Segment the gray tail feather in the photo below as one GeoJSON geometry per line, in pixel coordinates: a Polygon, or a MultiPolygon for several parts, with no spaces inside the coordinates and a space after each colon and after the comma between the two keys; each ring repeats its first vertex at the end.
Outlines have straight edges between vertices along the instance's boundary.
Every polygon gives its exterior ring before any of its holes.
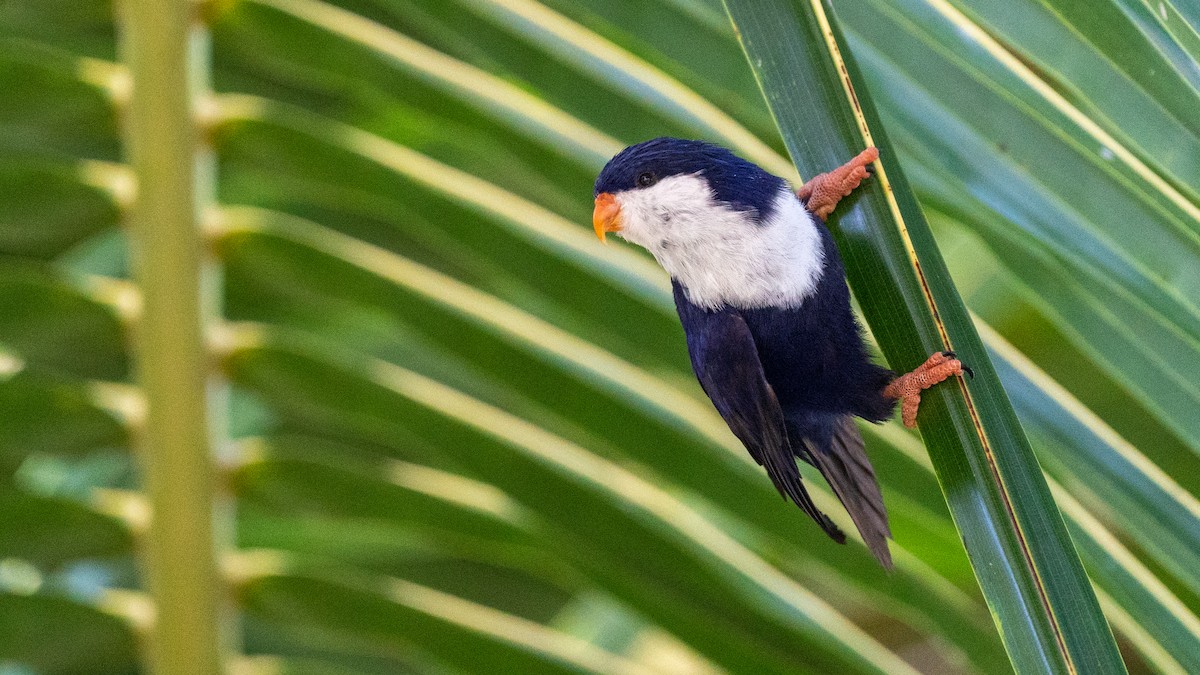
{"type": "Polygon", "coordinates": [[[771,453],[766,453],[760,464],[763,464],[776,487],[785,499],[789,498],[806,513],[817,522],[830,537],[839,543],[845,543],[845,535],[832,521],[827,515],[818,509],[805,488],[794,458],[788,456],[782,460],[771,453]]]}
{"type": "Polygon", "coordinates": [[[813,462],[823,475],[847,510],[871,552],[887,570],[891,570],[893,566],[887,542],[891,535],[886,511],[876,477],[865,451],[863,439],[852,418],[847,416],[838,421],[829,447],[813,447],[812,441],[808,442],[813,462]]]}

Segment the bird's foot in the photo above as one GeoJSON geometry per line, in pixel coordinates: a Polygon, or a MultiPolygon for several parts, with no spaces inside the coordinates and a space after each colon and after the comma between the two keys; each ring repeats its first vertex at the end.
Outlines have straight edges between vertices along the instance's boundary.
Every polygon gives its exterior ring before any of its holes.
{"type": "Polygon", "coordinates": [[[915,427],[918,408],[921,398],[921,392],[953,376],[966,374],[973,377],[973,371],[961,363],[953,352],[936,352],[920,366],[911,372],[897,377],[883,391],[883,396],[901,400],[901,411],[903,424],[909,428],[915,427]]]}
{"type": "Polygon", "coordinates": [[[879,155],[877,148],[870,147],[842,166],[832,171],[815,176],[805,183],[797,193],[800,200],[805,203],[808,210],[824,221],[835,208],[840,201],[860,185],[862,181],[874,173],[873,166],[879,155]]]}

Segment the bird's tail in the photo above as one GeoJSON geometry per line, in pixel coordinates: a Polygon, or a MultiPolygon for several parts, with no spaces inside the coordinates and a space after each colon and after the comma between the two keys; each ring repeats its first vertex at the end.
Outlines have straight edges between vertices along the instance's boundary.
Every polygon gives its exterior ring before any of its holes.
{"type": "Polygon", "coordinates": [[[886,510],[874,471],[866,454],[862,436],[851,417],[845,416],[837,422],[829,444],[817,444],[805,438],[810,457],[804,457],[818,468],[847,510],[869,549],[886,569],[891,570],[893,566],[887,541],[891,536],[886,510]]]}

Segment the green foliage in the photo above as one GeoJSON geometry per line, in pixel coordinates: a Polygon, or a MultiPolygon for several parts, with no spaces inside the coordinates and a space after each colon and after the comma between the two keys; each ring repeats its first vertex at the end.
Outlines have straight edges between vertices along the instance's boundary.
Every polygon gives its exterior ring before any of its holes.
{"type": "MultiPolygon", "coordinates": [[[[964,518],[964,503],[994,503],[1006,489],[1035,545],[1057,546],[1047,578],[1072,651],[1077,628],[1101,626],[1050,501],[1052,494],[1130,671],[1194,672],[1200,652],[1200,387],[1200,119],[1200,18],[1183,2],[1024,0],[835,0],[836,18],[863,76],[855,81],[875,135],[892,141],[884,163],[906,221],[917,218],[901,169],[933,231],[911,231],[941,309],[956,293],[929,254],[934,237],[982,342],[957,305],[939,316],[982,377],[967,387],[986,428],[1020,436],[1004,400],[1010,400],[1050,487],[1047,493],[1021,440],[995,446],[1004,484],[993,484],[952,387],[929,397],[920,440],[895,424],[864,429],[893,521],[897,572],[885,574],[858,540],[840,548],[777,496],[694,384],[663,273],[637,249],[596,243],[587,224],[594,174],[623,144],[662,134],[709,138],[797,181],[787,150],[806,175],[838,165],[856,142],[844,120],[817,134],[821,114],[842,114],[756,59],[765,49],[743,24],[750,64],[722,7],[713,0],[243,0],[206,6],[214,97],[202,104],[202,139],[217,161],[210,227],[194,241],[221,271],[222,313],[207,326],[212,374],[232,388],[218,485],[236,508],[235,531],[218,533],[228,591],[227,661],[241,672],[1005,672],[1039,657],[1014,635],[995,570],[1025,571],[977,542],[1011,540],[1010,524],[986,509],[964,518]]],[[[64,672],[134,670],[140,638],[153,634],[141,564],[153,526],[132,442],[142,438],[147,404],[130,364],[173,354],[138,352],[139,297],[186,282],[168,272],[126,281],[131,190],[119,124],[130,120],[129,74],[119,62],[110,2],[0,4],[0,352],[0,663],[64,672]]],[[[883,202],[877,182],[836,221],[858,299],[884,354],[899,368],[938,345],[937,329],[886,221],[862,217],[883,202]]],[[[815,43],[781,29],[767,46],[805,64],[815,43]]],[[[824,482],[813,476],[818,505],[849,524],[824,482]]],[[[843,96],[840,79],[813,71],[822,91],[843,96]]],[[[789,3],[802,16],[818,4],[789,3]]]]}

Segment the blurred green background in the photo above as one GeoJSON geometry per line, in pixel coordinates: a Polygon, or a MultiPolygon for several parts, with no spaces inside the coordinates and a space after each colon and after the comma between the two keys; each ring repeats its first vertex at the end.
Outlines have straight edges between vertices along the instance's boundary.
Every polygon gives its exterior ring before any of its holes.
{"type": "MultiPolygon", "coordinates": [[[[207,354],[214,382],[217,530],[225,661],[234,673],[418,673],[1005,672],[1011,669],[918,436],[895,424],[864,429],[892,519],[897,573],[885,574],[857,539],[839,548],[777,494],[709,405],[692,377],[664,275],[637,249],[596,244],[588,225],[595,173],[623,145],[662,134],[715,140],[794,180],[777,130],[719,0],[220,0],[202,5],[194,37],[202,153],[196,191],[207,228],[187,245],[208,255],[207,354]]],[[[904,167],[1036,451],[1131,672],[1200,672],[1200,8],[1182,0],[835,0],[838,16],[904,167]]],[[[129,166],[131,80],[112,4],[90,0],[6,0],[0,12],[0,674],[141,672],[139,648],[151,643],[155,605],[138,560],[156,526],[133,447],[143,435],[148,392],[134,380],[135,358],[172,368],[177,351],[137,352],[141,297],[197,282],[165,273],[133,280],[126,232],[137,184],[129,166]]],[[[849,525],[823,481],[812,479],[818,505],[849,525]]]]}

